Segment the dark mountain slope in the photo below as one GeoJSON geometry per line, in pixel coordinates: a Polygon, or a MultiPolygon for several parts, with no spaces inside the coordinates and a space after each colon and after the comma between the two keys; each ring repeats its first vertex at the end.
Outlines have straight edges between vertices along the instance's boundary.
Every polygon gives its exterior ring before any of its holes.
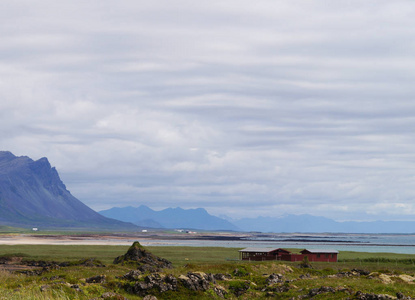
{"type": "Polygon", "coordinates": [[[70,227],[99,228],[117,228],[121,229],[134,228],[133,225],[106,218],[91,209],[73,196],[60,179],[58,173],[55,168],[52,168],[46,157],[36,161],[24,156],[19,158],[8,152],[0,151],[0,224],[52,227],[70,227]]]}

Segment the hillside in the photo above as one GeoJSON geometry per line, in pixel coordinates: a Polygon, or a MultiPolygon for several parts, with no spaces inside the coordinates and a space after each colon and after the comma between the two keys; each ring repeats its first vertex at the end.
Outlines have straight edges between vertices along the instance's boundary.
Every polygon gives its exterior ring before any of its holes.
{"type": "Polygon", "coordinates": [[[107,218],[99,214],[84,204],[72,195],[61,180],[56,169],[52,168],[47,158],[42,158],[36,161],[25,156],[17,157],[10,152],[0,151],[0,225],[6,225],[30,227],[44,227],[102,229],[134,229],[134,225],[107,218]]]}

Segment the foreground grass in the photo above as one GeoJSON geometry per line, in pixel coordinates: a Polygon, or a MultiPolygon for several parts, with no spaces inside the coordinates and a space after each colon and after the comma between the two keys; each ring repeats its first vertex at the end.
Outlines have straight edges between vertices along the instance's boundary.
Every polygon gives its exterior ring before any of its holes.
{"type": "MultiPolygon", "coordinates": [[[[314,269],[302,269],[297,262],[248,262],[234,261],[238,256],[238,248],[202,247],[145,247],[156,255],[170,260],[175,268],[164,271],[177,277],[188,272],[200,271],[207,273],[233,274],[231,280],[218,283],[230,291],[246,284],[250,287],[247,292],[238,297],[231,293],[227,294],[226,299],[268,299],[267,293],[275,293],[274,291],[264,292],[267,288],[266,279],[270,273],[283,273],[289,291],[278,293],[278,299],[288,299],[309,293],[313,288],[330,287],[338,289],[342,287],[346,290],[317,296],[312,299],[353,299],[344,291],[362,291],[369,293],[395,295],[398,291],[405,295],[415,297],[415,284],[401,281],[398,277],[393,277],[393,282],[386,284],[375,276],[345,277],[331,277],[340,272],[348,272],[353,269],[363,269],[369,272],[378,272],[390,275],[408,274],[415,277],[415,255],[380,253],[340,252],[338,263],[312,263],[314,269]],[[294,272],[285,272],[285,265],[290,266],[294,272]],[[241,272],[234,276],[236,268],[241,272]]],[[[53,245],[0,245],[0,256],[20,256],[27,260],[64,261],[75,261],[87,258],[94,258],[104,263],[107,267],[96,267],[74,266],[52,269],[40,275],[29,275],[0,271],[0,299],[86,299],[99,298],[104,292],[112,291],[131,299],[142,299],[137,295],[128,293],[121,287],[125,283],[120,277],[135,268],[112,264],[114,258],[125,253],[129,246],[95,246],[53,245]],[[106,275],[106,282],[102,284],[86,284],[85,279],[97,275],[106,275]],[[74,285],[79,286],[82,291],[75,290],[74,285]]],[[[212,292],[191,292],[180,288],[177,292],[155,293],[159,299],[214,299],[218,297],[212,292]]]]}

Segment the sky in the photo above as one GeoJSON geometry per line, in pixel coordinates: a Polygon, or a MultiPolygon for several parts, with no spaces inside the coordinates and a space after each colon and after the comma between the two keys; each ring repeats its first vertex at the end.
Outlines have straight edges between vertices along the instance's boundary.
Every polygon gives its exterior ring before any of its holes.
{"type": "Polygon", "coordinates": [[[232,218],[267,216],[276,217],[288,214],[310,214],[340,220],[415,220],[415,6],[413,1],[357,0],[331,1],[232,0],[191,1],[179,0],[125,1],[89,0],[54,1],[3,0],[0,4],[0,149],[37,159],[47,157],[73,195],[96,211],[117,207],[146,205],[154,209],[172,207],[193,208],[203,207],[212,215],[226,215],[232,218]]]}

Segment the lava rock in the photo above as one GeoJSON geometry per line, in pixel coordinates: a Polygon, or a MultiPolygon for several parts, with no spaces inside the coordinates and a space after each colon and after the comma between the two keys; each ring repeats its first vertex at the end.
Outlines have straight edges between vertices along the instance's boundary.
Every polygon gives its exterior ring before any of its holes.
{"type": "Polygon", "coordinates": [[[281,274],[274,274],[274,273],[270,275],[269,276],[266,281],[267,284],[270,285],[278,283],[280,283],[284,282],[283,277],[281,274]]]}
{"type": "Polygon", "coordinates": [[[355,299],[362,300],[392,300],[397,298],[384,294],[376,294],[364,293],[360,291],[359,291],[354,295],[355,299]]]}
{"type": "Polygon", "coordinates": [[[105,282],[106,276],[104,275],[96,275],[98,276],[94,276],[86,279],[86,282],[89,283],[101,283],[105,282]]]}
{"type": "Polygon", "coordinates": [[[181,275],[179,278],[180,282],[188,289],[195,291],[206,291],[208,288],[209,290],[210,282],[216,283],[214,276],[211,274],[206,274],[202,272],[190,272],[186,275],[188,276],[181,275]]]}
{"type": "Polygon", "coordinates": [[[148,291],[155,288],[161,293],[171,290],[177,290],[177,278],[172,275],[161,275],[157,273],[155,274],[149,275],[145,277],[144,281],[137,282],[132,288],[128,288],[127,290],[138,295],[142,297],[148,294],[148,291]]]}
{"type": "Polygon", "coordinates": [[[226,274],[218,273],[213,275],[216,280],[220,280],[221,281],[230,279],[233,277],[229,274],[226,274]]]}
{"type": "Polygon", "coordinates": [[[113,264],[129,264],[136,265],[141,272],[153,272],[151,273],[157,272],[164,268],[172,268],[172,263],[164,258],[161,258],[153,254],[148,251],[136,241],[128,250],[126,254],[119,256],[114,260],[113,264]]]}
{"type": "Polygon", "coordinates": [[[121,278],[126,279],[130,281],[138,281],[136,280],[140,279],[142,273],[140,271],[136,270],[133,270],[129,272],[122,276],[121,278]]]}
{"type": "Polygon", "coordinates": [[[310,298],[311,297],[314,297],[321,294],[328,293],[336,293],[336,289],[332,287],[321,286],[320,288],[315,288],[310,290],[308,294],[310,298]]]}

